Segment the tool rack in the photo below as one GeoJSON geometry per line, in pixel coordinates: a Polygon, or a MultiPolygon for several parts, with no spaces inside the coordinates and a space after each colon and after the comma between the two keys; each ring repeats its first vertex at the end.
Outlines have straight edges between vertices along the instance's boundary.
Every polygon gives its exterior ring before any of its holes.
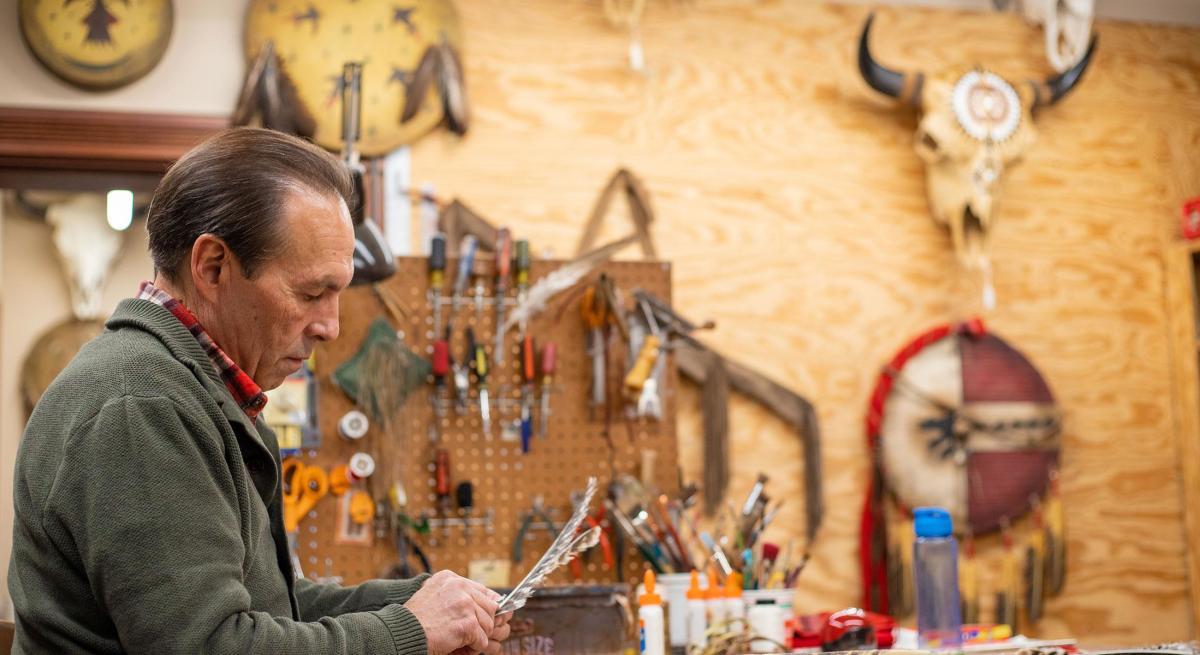
{"type": "MultiPolygon", "coordinates": [[[[450,451],[452,486],[469,479],[474,485],[474,508],[467,536],[460,519],[434,525],[429,536],[417,539],[435,570],[448,569],[466,575],[470,560],[509,559],[521,516],[540,495],[559,518],[570,514],[570,492],[582,490],[588,476],[598,476],[602,491],[615,474],[637,474],[644,449],[657,452],[654,480],[659,492],[674,494],[678,489],[675,410],[678,379],[672,360],[667,362],[662,389],[663,419],[625,422],[615,401],[607,438],[603,418],[589,419],[590,360],[586,353],[587,330],[579,312],[579,294],[568,291],[555,298],[528,326],[538,348],[549,340],[557,344],[558,358],[546,438],[534,434],[529,454],[522,454],[520,443],[501,440],[501,421],[518,417],[520,386],[520,337],[516,328],[507,332],[504,362],[489,372],[494,422],[490,434],[482,434],[476,391],[472,384],[470,411],[460,417],[451,408],[443,420],[439,445],[431,443],[428,427],[434,416],[432,381],[409,397],[387,435],[373,421],[366,437],[353,443],[338,437],[337,420],[356,406],[331,380],[331,372],[358,350],[371,322],[387,317],[409,349],[428,358],[433,350],[433,309],[428,293],[427,258],[398,258],[398,272],[379,286],[399,305],[401,321],[390,318],[377,294],[369,287],[354,287],[342,294],[340,338],[317,348],[316,363],[321,447],[301,452],[302,461],[332,469],[360,450],[374,456],[377,471],[363,483],[379,507],[370,546],[335,542],[338,498],[327,496],[300,522],[297,554],[308,576],[338,578],[347,585],[382,576],[397,560],[396,544],[387,519],[386,499],[390,483],[399,476],[407,492],[409,516],[439,517],[433,485],[434,453],[439,446],[450,451]]],[[[494,261],[486,254],[479,255],[474,270],[484,279],[485,309],[477,319],[473,283],[454,317],[450,353],[459,358],[465,349],[463,331],[470,325],[494,362],[493,339],[495,334],[494,261]]],[[[608,262],[586,279],[593,280],[600,271],[610,274],[632,303],[631,291],[640,287],[668,301],[671,297],[670,264],[646,262],[608,262]]],[[[637,582],[645,566],[633,545],[626,539],[621,572],[605,570],[597,553],[584,564],[582,583],[637,582]]],[[[516,584],[554,537],[547,530],[528,530],[521,563],[512,566],[509,583],[516,584]]],[[[626,368],[626,347],[614,330],[610,342],[610,403],[626,368]]],[[[536,259],[530,269],[531,285],[563,263],[536,259]]],[[[573,582],[566,567],[552,575],[552,584],[573,582]]],[[[505,314],[511,314],[516,293],[510,283],[505,314]]],[[[442,305],[443,326],[452,308],[442,305]]],[[[595,512],[603,505],[599,497],[591,506],[595,512]]],[[[453,399],[452,380],[446,396],[453,399]]],[[[456,270],[453,257],[446,269],[456,270]]],[[[535,401],[535,418],[542,418],[535,401]]]]}

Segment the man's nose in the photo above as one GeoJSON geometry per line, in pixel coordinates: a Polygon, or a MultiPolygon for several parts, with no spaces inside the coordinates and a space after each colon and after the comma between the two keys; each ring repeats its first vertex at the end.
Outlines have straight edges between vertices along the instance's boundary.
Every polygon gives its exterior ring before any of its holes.
{"type": "Polygon", "coordinates": [[[331,341],[337,338],[340,332],[338,302],[335,300],[331,302],[322,303],[322,308],[309,324],[307,334],[311,338],[322,341],[331,341]]]}

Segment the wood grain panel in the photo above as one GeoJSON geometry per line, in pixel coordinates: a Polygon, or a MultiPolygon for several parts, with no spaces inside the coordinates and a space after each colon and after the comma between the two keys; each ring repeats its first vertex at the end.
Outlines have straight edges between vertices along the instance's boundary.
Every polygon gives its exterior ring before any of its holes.
{"type": "MultiPolygon", "coordinates": [[[[654,231],[662,256],[674,263],[675,299],[686,315],[719,322],[705,340],[809,396],[821,418],[827,517],[796,599],[801,610],[829,609],[858,602],[857,540],[859,513],[868,469],[861,421],[868,394],[880,365],[914,332],[980,311],[975,290],[957,273],[947,237],[928,217],[921,166],[910,146],[916,119],[872,95],[858,78],[853,59],[866,8],[788,1],[700,0],[690,3],[650,3],[642,30],[649,73],[642,76],[625,70],[626,35],[607,26],[597,3],[577,0],[510,3],[458,0],[467,35],[465,58],[475,121],[465,140],[436,133],[413,148],[414,180],[432,182],[443,196],[457,195],[557,256],[571,252],[596,194],[616,166],[626,165],[645,180],[658,215],[654,231]]],[[[1193,635],[1178,440],[1185,428],[1172,401],[1175,352],[1170,345],[1164,262],[1176,221],[1180,177],[1200,181],[1200,30],[1099,22],[1099,55],[1083,83],[1069,98],[1038,117],[1039,141],[1006,180],[993,241],[999,307],[985,316],[991,326],[1039,365],[1066,412],[1063,483],[1070,543],[1068,584],[1035,635],[1077,637],[1090,646],[1118,646],[1184,638],[1193,635]]],[[[1017,77],[1046,75],[1040,32],[1011,15],[881,9],[872,41],[878,56],[896,66],[934,70],[942,63],[986,61],[1017,77]]],[[[731,409],[731,498],[744,496],[760,469],[771,474],[770,492],[788,500],[768,540],[803,539],[802,460],[799,442],[777,420],[739,398],[731,409]]],[[[681,466],[687,479],[699,479],[702,462],[698,392],[684,388],[678,425],[681,466]]],[[[612,217],[608,237],[627,229],[612,217]]]]}

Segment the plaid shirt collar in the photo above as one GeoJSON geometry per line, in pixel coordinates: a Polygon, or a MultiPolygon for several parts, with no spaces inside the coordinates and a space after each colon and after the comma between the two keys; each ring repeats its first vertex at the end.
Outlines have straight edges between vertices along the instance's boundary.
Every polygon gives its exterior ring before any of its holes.
{"type": "Polygon", "coordinates": [[[156,303],[171,312],[195,338],[213,363],[226,387],[243,412],[253,422],[261,412],[267,403],[267,396],[257,384],[234,362],[221,349],[204,329],[193,314],[177,299],[153,285],[150,281],[143,281],[139,288],[138,298],[156,303]]]}

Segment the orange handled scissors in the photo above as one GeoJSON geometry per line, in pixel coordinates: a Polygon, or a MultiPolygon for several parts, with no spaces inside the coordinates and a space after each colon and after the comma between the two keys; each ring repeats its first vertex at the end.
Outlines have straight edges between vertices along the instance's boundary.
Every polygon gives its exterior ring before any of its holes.
{"type": "Polygon", "coordinates": [[[285,489],[283,497],[285,530],[290,533],[297,531],[299,522],[329,490],[329,481],[326,472],[321,467],[305,465],[299,458],[286,458],[282,465],[283,482],[285,489]]]}

